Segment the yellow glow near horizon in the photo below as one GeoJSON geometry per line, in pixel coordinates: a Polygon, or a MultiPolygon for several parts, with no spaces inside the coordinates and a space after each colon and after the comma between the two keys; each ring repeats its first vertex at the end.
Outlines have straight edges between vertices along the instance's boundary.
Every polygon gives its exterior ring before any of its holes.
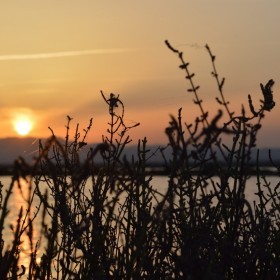
{"type": "Polygon", "coordinates": [[[31,121],[27,117],[21,118],[19,118],[14,121],[14,128],[17,133],[21,136],[25,136],[29,134],[32,129],[33,125],[31,121]]]}

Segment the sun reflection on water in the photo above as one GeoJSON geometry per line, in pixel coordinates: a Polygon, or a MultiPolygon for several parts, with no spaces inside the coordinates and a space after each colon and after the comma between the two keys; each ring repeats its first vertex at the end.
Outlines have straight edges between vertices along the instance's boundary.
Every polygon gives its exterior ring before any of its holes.
{"type": "MultiPolygon", "coordinates": [[[[40,231],[41,225],[41,218],[38,198],[32,195],[34,191],[34,187],[31,180],[20,179],[13,187],[12,194],[9,200],[8,205],[9,212],[4,225],[3,235],[3,239],[5,242],[4,247],[4,251],[12,247],[17,229],[21,232],[19,249],[17,253],[19,259],[18,264],[19,269],[18,274],[19,274],[23,271],[22,266],[25,268],[25,276],[20,279],[26,279],[31,261],[32,257],[38,265],[40,262],[41,256],[43,249],[42,239],[40,231]],[[22,208],[22,215],[19,221],[20,214],[22,208]]],[[[4,186],[9,186],[11,182],[11,178],[7,177],[1,177],[1,181],[4,186]]],[[[5,194],[5,190],[1,192],[4,197],[5,194]]]]}

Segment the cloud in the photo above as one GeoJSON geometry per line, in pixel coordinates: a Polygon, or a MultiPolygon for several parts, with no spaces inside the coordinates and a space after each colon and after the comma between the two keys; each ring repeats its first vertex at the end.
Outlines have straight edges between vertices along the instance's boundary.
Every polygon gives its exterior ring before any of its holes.
{"type": "Polygon", "coordinates": [[[65,57],[84,56],[93,55],[104,54],[123,53],[132,51],[132,49],[92,49],[88,50],[70,51],[46,53],[20,54],[14,54],[0,55],[0,61],[7,61],[26,60],[36,60],[41,59],[60,58],[65,57]]]}

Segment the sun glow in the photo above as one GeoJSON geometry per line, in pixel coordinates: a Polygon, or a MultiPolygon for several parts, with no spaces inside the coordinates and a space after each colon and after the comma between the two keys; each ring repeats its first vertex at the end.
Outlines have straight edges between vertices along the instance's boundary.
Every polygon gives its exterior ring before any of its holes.
{"type": "Polygon", "coordinates": [[[14,128],[17,133],[22,136],[25,136],[29,134],[32,129],[33,123],[32,125],[32,121],[28,118],[26,117],[22,117],[17,119],[14,121],[14,128]]]}

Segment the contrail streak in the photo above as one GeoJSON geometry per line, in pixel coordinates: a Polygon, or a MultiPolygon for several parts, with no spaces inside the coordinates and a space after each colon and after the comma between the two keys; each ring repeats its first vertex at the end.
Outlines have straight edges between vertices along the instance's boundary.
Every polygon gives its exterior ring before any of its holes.
{"type": "Polygon", "coordinates": [[[70,51],[59,52],[49,53],[43,53],[23,54],[18,54],[0,55],[0,61],[5,61],[24,60],[36,60],[41,59],[60,58],[65,57],[84,56],[89,55],[104,54],[123,53],[132,51],[132,49],[92,49],[90,50],[70,51]]]}

